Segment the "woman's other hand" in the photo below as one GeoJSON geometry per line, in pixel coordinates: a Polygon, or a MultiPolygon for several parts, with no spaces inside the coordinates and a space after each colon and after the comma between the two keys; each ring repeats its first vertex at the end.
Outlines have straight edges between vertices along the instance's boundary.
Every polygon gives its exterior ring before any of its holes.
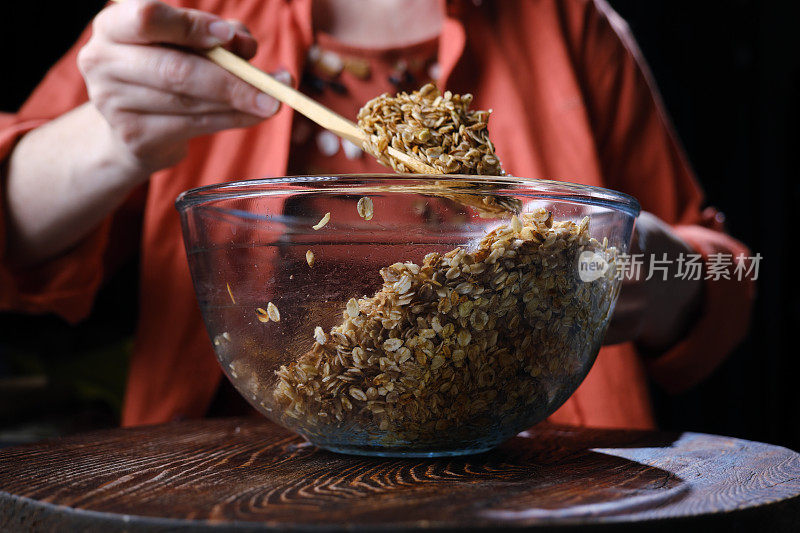
{"type": "MultiPolygon", "coordinates": [[[[622,342],[633,341],[647,353],[661,353],[677,343],[685,334],[697,316],[701,302],[702,281],[698,279],[684,279],[676,275],[679,256],[696,253],[684,241],[677,236],[669,225],[649,212],[642,212],[637,220],[630,255],[643,254],[642,266],[637,275],[625,276],[618,301],[603,344],[614,344],[622,342]],[[669,268],[665,274],[659,271],[648,277],[650,261],[655,260],[661,262],[665,257],[667,262],[661,263],[669,268]]],[[[636,269],[631,269],[632,273],[636,274],[636,269]]]]}

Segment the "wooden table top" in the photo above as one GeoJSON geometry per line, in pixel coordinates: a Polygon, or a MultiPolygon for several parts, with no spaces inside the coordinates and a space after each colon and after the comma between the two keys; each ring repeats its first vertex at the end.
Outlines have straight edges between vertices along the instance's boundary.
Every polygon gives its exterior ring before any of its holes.
{"type": "Polygon", "coordinates": [[[800,518],[800,455],[778,446],[707,434],[589,429],[541,425],[490,452],[465,458],[427,459],[386,459],[339,455],[318,449],[283,429],[263,419],[218,419],[103,431],[0,450],[0,530],[168,531],[220,531],[321,530],[490,529],[498,527],[545,529],[670,529],[683,525],[743,526],[796,531],[800,518]]]}

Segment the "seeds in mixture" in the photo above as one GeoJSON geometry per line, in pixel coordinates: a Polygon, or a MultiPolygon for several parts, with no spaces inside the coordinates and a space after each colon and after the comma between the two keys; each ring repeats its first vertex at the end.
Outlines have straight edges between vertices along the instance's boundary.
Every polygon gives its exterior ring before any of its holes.
{"type": "Polygon", "coordinates": [[[262,323],[266,323],[270,321],[270,317],[268,311],[264,310],[264,309],[259,307],[256,310],[257,319],[262,323]]]}
{"type": "Polygon", "coordinates": [[[374,208],[372,199],[368,197],[363,197],[358,200],[357,205],[357,209],[358,213],[364,220],[368,221],[372,219],[373,217],[374,208]]]}
{"type": "Polygon", "coordinates": [[[412,172],[403,163],[391,157],[387,150],[390,146],[429,165],[441,174],[474,174],[498,176],[504,174],[494,148],[488,136],[488,121],[491,111],[469,110],[473,98],[471,94],[459,95],[446,91],[442,94],[434,84],[430,83],[411,93],[402,92],[394,96],[383,94],[366,103],[358,115],[358,125],[366,133],[368,138],[363,148],[384,164],[400,172],[412,172]]]}
{"type": "Polygon", "coordinates": [[[324,227],[329,221],[331,217],[330,212],[327,212],[317,224],[311,227],[315,230],[318,230],[324,227]]]}
{"type": "Polygon", "coordinates": [[[312,250],[308,249],[306,253],[306,260],[309,267],[312,268],[315,260],[315,256],[312,250]]]}
{"type": "Polygon", "coordinates": [[[466,329],[462,329],[457,333],[457,338],[458,344],[464,347],[468,346],[471,340],[471,333],[466,329]]]}
{"type": "Polygon", "coordinates": [[[302,427],[304,435],[330,435],[332,431],[361,431],[385,444],[424,445],[485,434],[487,427],[523,427],[534,415],[557,401],[565,382],[580,381],[601,341],[619,285],[616,279],[616,249],[589,237],[589,219],[554,221],[551,214],[542,209],[519,216],[520,229],[514,219],[493,229],[474,248],[427,254],[421,264],[399,262],[382,269],[383,286],[372,296],[354,299],[347,302],[341,324],[331,328],[329,335],[317,327],[314,332],[315,344],[295,361],[283,366],[276,372],[277,382],[272,390],[278,413],[292,427],[302,427]],[[603,276],[591,282],[580,281],[576,268],[581,253],[588,250],[601,255],[611,266],[603,276]],[[357,315],[350,312],[355,299],[357,315]]]}
{"type": "MultiPolygon", "coordinates": [[[[400,172],[414,172],[407,165],[389,154],[390,147],[418,160],[438,173],[498,176],[505,175],[488,135],[488,121],[491,111],[469,110],[473,98],[470,94],[458,95],[447,91],[443,94],[431,83],[412,93],[400,93],[395,96],[384,94],[370,101],[358,113],[359,126],[367,138],[362,148],[377,158],[379,162],[400,172]]],[[[522,205],[520,200],[500,194],[479,194],[465,189],[463,182],[438,180],[429,185],[422,185],[426,193],[450,199],[471,207],[482,217],[506,216],[519,211],[522,205]]],[[[487,189],[498,188],[499,184],[487,185],[487,189]]]]}
{"type": "Polygon", "coordinates": [[[360,389],[356,387],[351,387],[349,391],[350,395],[357,400],[361,401],[366,402],[368,398],[367,397],[365,393],[360,389]]]}

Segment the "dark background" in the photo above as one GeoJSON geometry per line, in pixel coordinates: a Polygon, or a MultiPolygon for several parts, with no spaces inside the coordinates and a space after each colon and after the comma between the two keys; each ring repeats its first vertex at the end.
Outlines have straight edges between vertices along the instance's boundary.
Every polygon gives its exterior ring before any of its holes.
{"type": "MultiPolygon", "coordinates": [[[[797,210],[800,188],[797,178],[800,80],[800,41],[796,27],[800,12],[797,2],[768,0],[611,0],[611,4],[629,23],[649,63],[688,155],[707,193],[708,202],[726,213],[730,232],[763,256],[753,323],[747,341],[705,382],[688,393],[669,397],[654,387],[654,400],[661,428],[719,433],[800,448],[800,404],[794,360],[799,355],[794,338],[800,327],[798,283],[791,260],[798,234],[797,210]]],[[[133,261],[101,294],[93,317],[78,329],[69,328],[56,318],[0,315],[0,445],[115,423],[135,315],[136,265],[133,261]]],[[[97,0],[78,2],[14,2],[5,7],[0,26],[0,41],[11,63],[0,86],[0,110],[13,111],[104,3],[97,0]]]]}

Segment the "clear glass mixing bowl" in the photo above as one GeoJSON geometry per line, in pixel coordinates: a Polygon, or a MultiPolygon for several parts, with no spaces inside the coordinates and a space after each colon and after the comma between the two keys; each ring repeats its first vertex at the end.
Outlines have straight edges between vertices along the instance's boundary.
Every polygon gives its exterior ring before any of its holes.
{"type": "Polygon", "coordinates": [[[388,456],[442,456],[482,452],[551,415],[576,390],[595,360],[618,294],[617,257],[627,251],[639,205],[632,197],[606,189],[515,177],[351,175],[277,178],[226,183],[187,191],[177,199],[187,254],[199,306],[222,369],[239,392],[261,413],[324,448],[339,452],[388,456]],[[514,217],[497,206],[517,205],[521,213],[514,217]]]}

